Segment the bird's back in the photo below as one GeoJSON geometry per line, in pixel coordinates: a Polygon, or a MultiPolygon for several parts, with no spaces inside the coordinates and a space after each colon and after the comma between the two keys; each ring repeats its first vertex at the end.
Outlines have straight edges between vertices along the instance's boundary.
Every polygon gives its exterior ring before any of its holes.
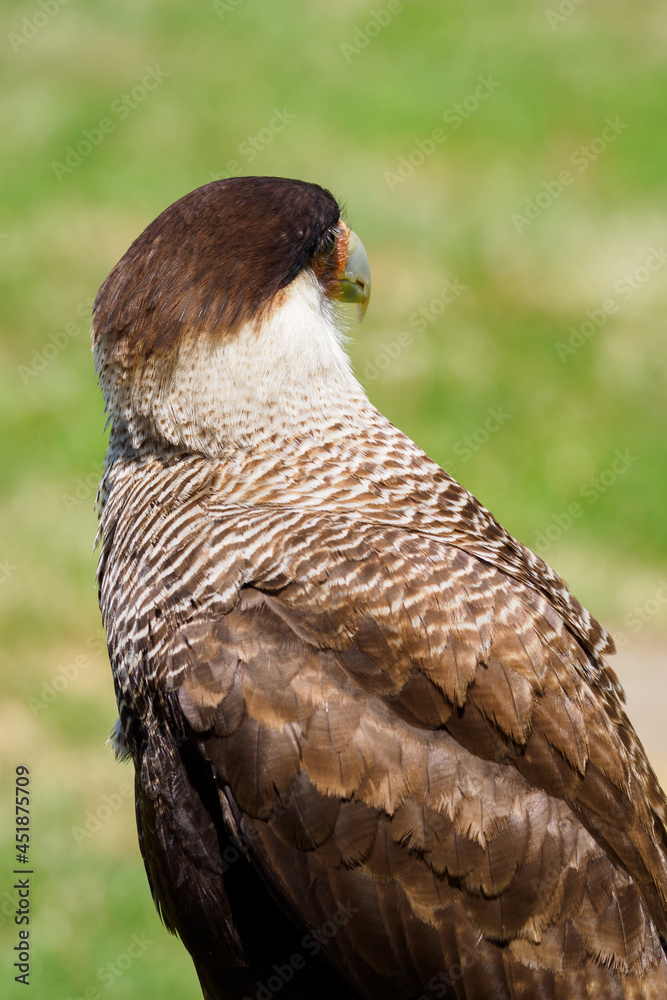
{"type": "Polygon", "coordinates": [[[601,645],[602,629],[587,615],[568,621],[569,593],[543,574],[539,591],[530,578],[539,563],[500,529],[487,512],[388,424],[381,433],[396,436],[381,465],[366,454],[364,471],[344,457],[365,454],[357,440],[306,482],[292,478],[283,454],[253,480],[251,455],[246,469],[173,457],[117,463],[110,475],[100,582],[125,727],[136,761],[138,814],[149,878],[165,918],[190,949],[211,997],[253,996],[272,970],[299,954],[284,996],[302,996],[325,957],[360,996],[520,997],[587,996],[595,986],[606,996],[663,997],[667,980],[659,933],[665,931],[665,835],[659,812],[665,805],[609,675],[583,628],[601,645]],[[255,913],[285,914],[280,936],[274,918],[249,920],[248,907],[255,913]],[[339,484],[326,501],[311,498],[331,480],[339,484]],[[201,952],[204,929],[211,947],[201,952]]]}

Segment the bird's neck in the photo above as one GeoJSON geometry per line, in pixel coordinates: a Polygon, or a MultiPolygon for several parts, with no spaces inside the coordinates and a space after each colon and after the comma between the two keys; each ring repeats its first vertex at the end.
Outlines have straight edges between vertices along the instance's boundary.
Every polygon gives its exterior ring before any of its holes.
{"type": "Polygon", "coordinates": [[[107,402],[113,428],[110,446],[118,457],[122,453],[196,453],[211,458],[223,457],[233,450],[280,450],[305,437],[320,445],[373,425],[379,416],[353,375],[343,344],[344,338],[316,283],[304,274],[289,286],[259,329],[249,323],[233,335],[212,336],[183,344],[168,367],[153,358],[143,365],[140,373],[131,373],[107,386],[107,402]]]}

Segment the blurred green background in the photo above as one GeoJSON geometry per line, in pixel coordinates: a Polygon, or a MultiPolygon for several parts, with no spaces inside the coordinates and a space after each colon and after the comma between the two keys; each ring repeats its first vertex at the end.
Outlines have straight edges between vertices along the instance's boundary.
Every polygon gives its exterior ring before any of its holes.
{"type": "Polygon", "coordinates": [[[622,634],[617,670],[633,695],[629,708],[664,778],[667,756],[661,725],[667,598],[665,379],[667,98],[667,9],[657,0],[632,6],[608,0],[552,3],[320,2],[125,0],[111,4],[4,1],[2,37],[2,184],[0,188],[0,505],[0,615],[3,689],[0,713],[3,824],[0,953],[3,996],[24,995],[13,981],[13,781],[16,764],[28,764],[32,779],[32,996],[54,1000],[166,997],[183,1000],[199,993],[185,950],[165,933],[152,907],[136,843],[128,770],[111,760],[103,743],[115,719],[113,691],[96,608],[93,502],[105,444],[103,411],[91,364],[88,312],[97,287],[137,234],[168,204],[193,188],[228,173],[285,175],[320,182],[345,202],[348,221],[366,244],[373,271],[373,300],[363,326],[353,331],[352,359],[374,403],[485,502],[516,536],[545,555],[592,611],[622,634]]]}

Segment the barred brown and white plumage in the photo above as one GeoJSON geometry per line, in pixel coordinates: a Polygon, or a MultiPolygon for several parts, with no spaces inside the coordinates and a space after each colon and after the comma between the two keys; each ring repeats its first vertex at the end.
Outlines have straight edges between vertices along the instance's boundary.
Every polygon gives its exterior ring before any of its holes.
{"type": "Polygon", "coordinates": [[[112,428],[101,492],[99,589],[120,713],[116,745],[134,759],[139,840],[155,902],[169,928],[183,938],[209,1000],[260,996],[406,998],[454,996],[468,1000],[561,1000],[591,996],[650,1000],[667,997],[667,840],[665,799],[623,708],[621,687],[605,660],[614,643],[546,564],[509,535],[482,505],[373,408],[351,371],[331,302],[339,297],[364,304],[368,297],[367,261],[331,195],[315,185],[275,178],[238,178],[208,184],[172,205],[140,236],[101,287],[95,306],[94,351],[112,428]]]}

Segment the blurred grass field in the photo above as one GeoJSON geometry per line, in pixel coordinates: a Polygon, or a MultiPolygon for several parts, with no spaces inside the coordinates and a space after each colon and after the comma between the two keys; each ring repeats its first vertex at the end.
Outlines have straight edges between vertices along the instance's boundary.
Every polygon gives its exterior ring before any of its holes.
{"type": "MultiPolygon", "coordinates": [[[[665,373],[667,133],[665,129],[667,10],[656,0],[632,8],[620,3],[403,3],[272,4],[264,0],[188,4],[171,0],[127,0],[107,5],[3,3],[2,124],[3,180],[0,190],[0,614],[3,691],[0,712],[3,823],[0,937],[1,995],[23,995],[13,980],[13,776],[17,763],[32,768],[32,995],[57,1000],[198,996],[197,980],[184,950],[162,928],[152,906],[136,843],[128,770],[113,762],[103,743],[115,719],[113,690],[96,606],[93,501],[105,444],[103,410],[92,369],[88,313],[98,285],[145,225],[178,196],[226,172],[293,176],[322,183],[345,202],[348,221],[366,245],[373,272],[373,297],[364,325],[351,331],[354,364],[374,403],[485,502],[515,535],[544,554],[593,613],[625,635],[621,663],[636,691],[661,690],[667,622],[665,373]]],[[[665,780],[667,751],[654,727],[651,747],[665,780]]]]}

